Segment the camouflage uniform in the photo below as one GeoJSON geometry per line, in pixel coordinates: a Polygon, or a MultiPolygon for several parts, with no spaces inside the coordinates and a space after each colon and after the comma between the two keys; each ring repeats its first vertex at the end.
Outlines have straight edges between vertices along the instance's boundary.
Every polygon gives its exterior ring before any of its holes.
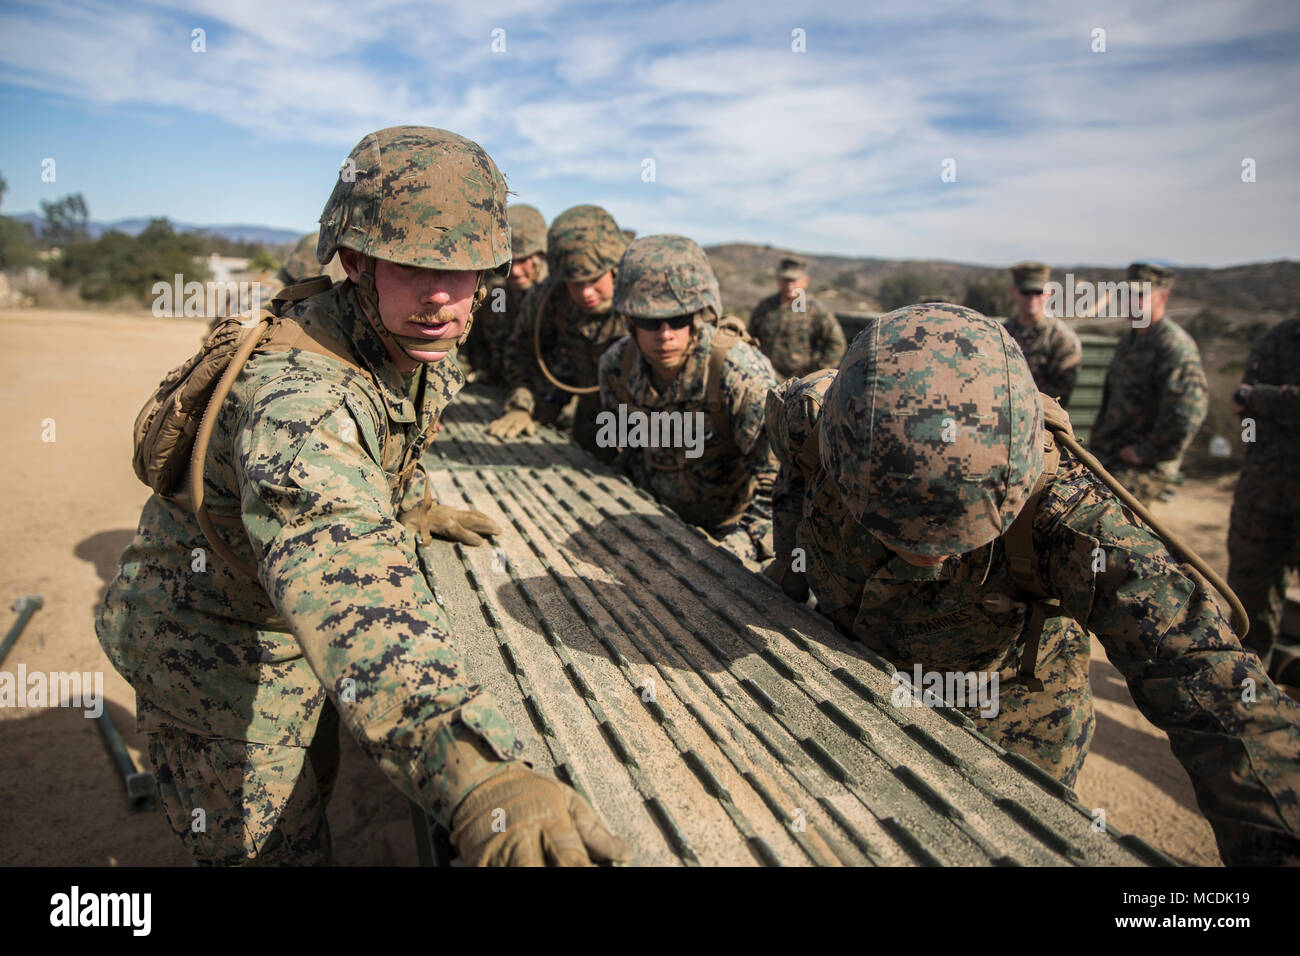
{"type": "MultiPolygon", "coordinates": [[[[557,423],[574,395],[552,385],[544,376],[535,356],[535,326],[540,321],[542,353],[551,374],[567,386],[595,388],[601,355],[627,331],[611,308],[588,314],[570,299],[564,283],[593,280],[614,268],[628,242],[607,212],[599,207],[586,205],[574,207],[556,217],[547,234],[549,276],[526,296],[505,349],[504,370],[507,386],[514,386],[505,403],[506,410],[523,410],[542,423],[557,423]]],[[[599,452],[595,439],[595,417],[600,409],[599,394],[594,392],[579,397],[573,416],[573,439],[590,451],[599,452]]]]}
{"type": "Polygon", "coordinates": [[[466,372],[473,371],[475,381],[500,386],[506,383],[504,363],[506,345],[518,318],[522,302],[530,290],[545,280],[547,271],[544,255],[546,248],[546,222],[534,207],[522,204],[512,204],[508,209],[511,226],[513,262],[537,255],[536,273],[532,284],[522,288],[509,279],[493,275],[486,281],[487,293],[484,307],[477,312],[474,330],[458,353],[458,362],[466,372]]]}
{"type": "MultiPolygon", "coordinates": [[[[1104,466],[1145,505],[1162,492],[1168,493],[1178,478],[1182,457],[1208,412],[1208,388],[1197,345],[1188,333],[1167,317],[1144,328],[1132,328],[1119,342],[1107,373],[1102,401],[1090,438],[1090,449],[1104,466]],[[1136,467],[1126,464],[1120,456],[1121,449],[1134,444],[1143,464],[1136,467]]],[[[1151,281],[1153,288],[1170,288],[1173,274],[1168,270],[1138,265],[1129,269],[1130,282],[1151,281]]]]}
{"type": "MultiPolygon", "coordinates": [[[[1046,315],[1032,321],[1023,321],[1014,313],[1005,323],[1008,331],[1020,347],[1026,359],[1038,390],[1058,400],[1063,407],[1069,404],[1082,360],[1082,345],[1075,331],[1061,319],[1046,315]]],[[[1011,268],[1013,282],[1019,291],[1043,293],[1050,276],[1050,267],[1038,262],[1022,262],[1011,268]]]]}
{"type": "Polygon", "coordinates": [[[1076,333],[1061,319],[1047,315],[1033,323],[1023,323],[1014,315],[1005,322],[1007,330],[1020,347],[1026,359],[1038,389],[1056,399],[1063,405],[1067,405],[1073,392],[1082,359],[1082,345],[1076,333]]]}
{"type": "MultiPolygon", "coordinates": [[[[846,342],[843,330],[835,316],[821,305],[809,294],[805,294],[802,313],[794,311],[799,299],[786,304],[778,293],[761,300],[751,313],[748,325],[749,334],[758,340],[760,349],[769,358],[779,378],[804,375],[819,369],[837,367],[844,354],[846,342]]],[[[802,261],[789,259],[783,260],[777,275],[782,278],[799,278],[805,274],[802,261]]]]}
{"type": "MultiPolygon", "coordinates": [[[[359,287],[348,281],[296,304],[288,311],[346,346],[359,371],[309,351],[254,352],[217,416],[205,470],[207,505],[227,546],[258,573],[255,581],[215,557],[202,569],[192,562],[211,551],[186,496],[152,496],[96,616],[96,633],[111,662],[136,690],[140,730],[148,734],[163,807],[178,835],[202,863],[321,863],[330,857],[324,810],[336,766],[338,718],[399,789],[446,824],[464,794],[520,755],[523,746],[489,697],[469,680],[399,514],[423,501],[424,475],[415,469],[434,422],[464,381],[453,363],[445,361],[400,374],[361,305],[378,314],[370,264],[359,287]],[[195,828],[197,808],[207,814],[204,828],[195,828]]],[[[327,260],[338,245],[424,268],[494,269],[508,262],[503,179],[480,147],[444,131],[402,126],[367,136],[355,150],[356,183],[340,181],[326,209],[319,256],[327,260]],[[469,241],[458,230],[399,229],[395,224],[481,221],[495,196],[500,226],[469,241]],[[355,191],[371,217],[332,218],[355,191]],[[384,199],[364,203],[366,189],[384,199]],[[386,238],[373,240],[381,221],[386,238]]]]}
{"type": "Polygon", "coordinates": [[[1004,536],[1044,469],[1042,411],[1026,367],[1000,325],[960,306],[910,306],[876,320],[858,337],[838,373],[827,371],[782,385],[768,400],[767,427],[782,467],[774,493],[777,553],[802,547],[820,611],[901,668],[941,672],[998,672],[1002,684],[997,716],[966,711],[982,732],[1072,786],[1087,752],[1094,725],[1088,679],[1089,630],[1098,636],[1145,717],[1169,734],[1172,750],[1188,772],[1225,862],[1235,865],[1300,861],[1300,707],[1281,694],[1236,639],[1213,599],[1156,535],[1128,515],[1109,490],[1066,450],[1032,517],[1033,554],[1046,589],[1061,602],[1063,616],[1047,620],[1037,663],[1042,692],[1015,681],[1026,614],[1022,605],[1000,613],[989,595],[1015,595],[1004,536]],[[914,567],[895,551],[952,556],[936,567],[914,567]],[[820,444],[812,457],[806,444],[820,418],[820,444]],[[1253,681],[1255,700],[1242,692],[1253,681]]]}
{"type": "Polygon", "coordinates": [[[1245,417],[1255,420],[1255,441],[1246,444],[1245,459],[1234,496],[1228,538],[1229,566],[1228,581],[1250,615],[1250,629],[1244,644],[1257,652],[1267,668],[1281,622],[1287,570],[1300,568],[1300,317],[1280,323],[1257,340],[1247,362],[1243,382],[1254,387],[1246,402],[1245,417]]]}
{"type": "Polygon", "coordinates": [[[693,241],[679,236],[655,236],[634,241],[621,258],[613,308],[620,315],[651,320],[695,313],[694,328],[685,360],[670,384],[657,383],[632,334],[616,342],[602,357],[599,370],[602,407],[617,419],[619,405],[626,403],[629,412],[703,413],[707,437],[700,457],[688,458],[682,448],[626,448],[614,460],[636,484],[689,522],[702,528],[743,560],[755,565],[772,555],[770,492],[777,468],[763,429],[765,396],[777,383],[769,361],[750,343],[735,340],[726,354],[719,391],[728,434],[718,434],[709,407],[710,353],[720,330],[700,315],[715,319],[722,310],[717,281],[702,250],[693,241]]]}

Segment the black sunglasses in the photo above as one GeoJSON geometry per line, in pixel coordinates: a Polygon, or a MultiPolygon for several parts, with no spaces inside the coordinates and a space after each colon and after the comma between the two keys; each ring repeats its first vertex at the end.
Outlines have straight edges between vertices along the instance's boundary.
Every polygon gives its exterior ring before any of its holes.
{"type": "Polygon", "coordinates": [[[632,318],[632,322],[639,329],[650,332],[658,331],[661,325],[665,323],[673,330],[680,330],[693,323],[694,317],[693,313],[669,318],[632,318]]]}

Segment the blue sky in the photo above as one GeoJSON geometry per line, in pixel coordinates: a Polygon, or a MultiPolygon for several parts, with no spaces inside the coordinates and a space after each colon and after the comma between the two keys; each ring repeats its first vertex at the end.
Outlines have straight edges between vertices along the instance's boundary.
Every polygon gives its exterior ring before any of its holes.
{"type": "Polygon", "coordinates": [[[1116,2],[788,2],[582,3],[275,2],[271,0],[0,2],[0,168],[8,182],[4,212],[35,211],[42,200],[82,191],[96,220],[155,215],[197,223],[251,223],[311,231],[343,158],[362,134],[382,126],[413,123],[446,127],[475,139],[497,160],[515,193],[550,218],[572,204],[595,201],[639,233],[676,232],[708,242],[751,241],[821,253],[1002,263],[1032,256],[1056,263],[1120,264],[1142,258],[1208,266],[1300,256],[1300,3],[1243,0],[1116,2]],[[1241,163],[1255,159],[1257,182],[1242,183],[1241,163]],[[57,163],[55,183],[41,182],[41,161],[57,163]],[[956,160],[956,182],[941,181],[943,160],[956,160]],[[192,51],[192,30],[204,29],[206,52],[192,51]],[[1095,29],[1105,30],[1106,53],[1092,52],[1095,29]],[[793,30],[804,30],[806,53],[792,51],[793,30]],[[655,182],[641,178],[646,158],[655,161],[655,182]],[[492,50],[494,30],[504,31],[505,51],[492,50]]]}

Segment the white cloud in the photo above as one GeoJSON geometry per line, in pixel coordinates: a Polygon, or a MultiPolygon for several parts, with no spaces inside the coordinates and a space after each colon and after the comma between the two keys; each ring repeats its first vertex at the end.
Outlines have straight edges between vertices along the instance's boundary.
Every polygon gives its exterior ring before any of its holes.
{"type": "Polygon", "coordinates": [[[1118,262],[1135,253],[1203,263],[1298,254],[1294,219],[1300,197],[1296,98],[1300,67],[1276,56],[1282,45],[1298,46],[1300,16],[1293,4],[1190,2],[1067,4],[886,2],[826,12],[775,1],[672,3],[663,6],[508,3],[442,6],[391,0],[364,6],[331,0],[300,5],[248,0],[162,0],[129,10],[87,1],[0,11],[0,80],[93,103],[152,107],[207,115],[281,144],[259,159],[279,175],[294,176],[295,142],[330,145],[340,157],[367,129],[413,121],[452,128],[484,143],[524,200],[557,212],[568,201],[605,201],[618,218],[641,230],[684,232],[704,241],[743,238],[822,251],[997,261],[1017,255],[1118,262]],[[1258,159],[1260,182],[1247,186],[1237,176],[1243,155],[1258,159]],[[189,28],[207,24],[208,54],[189,53],[189,28]],[[940,183],[939,162],[958,159],[958,183],[940,183]],[[790,29],[807,29],[808,53],[790,51],[790,29]],[[1107,29],[1107,53],[1088,50],[1093,27],[1107,29]],[[507,31],[508,53],[490,52],[491,30],[507,31]],[[641,182],[641,160],[655,158],[657,182],[641,182]]]}

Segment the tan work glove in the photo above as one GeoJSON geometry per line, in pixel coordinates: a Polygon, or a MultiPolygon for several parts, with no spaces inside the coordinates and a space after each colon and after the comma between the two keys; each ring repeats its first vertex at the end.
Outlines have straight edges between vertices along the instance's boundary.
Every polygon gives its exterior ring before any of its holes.
{"type": "Polygon", "coordinates": [[[452,813],[451,839],[465,864],[472,866],[589,866],[596,862],[631,862],[635,855],[630,847],[606,828],[584,798],[571,788],[516,761],[472,789],[452,813]]]}
{"type": "Polygon", "coordinates": [[[476,510],[457,510],[445,505],[437,504],[432,501],[430,488],[426,479],[424,502],[403,512],[398,517],[399,521],[416,533],[421,544],[428,545],[432,536],[460,542],[468,546],[479,546],[485,541],[482,535],[498,535],[502,529],[485,514],[476,510]]]}
{"type": "Polygon", "coordinates": [[[528,412],[517,409],[511,409],[499,418],[491,422],[488,427],[488,434],[497,437],[508,439],[516,437],[522,434],[530,436],[535,435],[537,431],[537,424],[528,412]]]}
{"type": "Polygon", "coordinates": [[[777,584],[787,596],[799,603],[803,603],[807,601],[809,594],[809,586],[804,572],[796,572],[792,570],[793,556],[789,554],[783,558],[779,557],[774,560],[764,569],[762,573],[777,584]]]}

